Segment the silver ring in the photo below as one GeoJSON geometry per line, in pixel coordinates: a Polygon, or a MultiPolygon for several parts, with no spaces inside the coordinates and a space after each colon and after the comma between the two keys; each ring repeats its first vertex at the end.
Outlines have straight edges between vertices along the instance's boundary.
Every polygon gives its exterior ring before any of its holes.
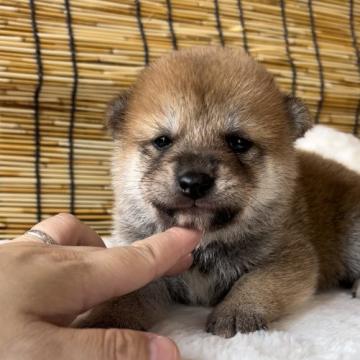
{"type": "Polygon", "coordinates": [[[31,229],[24,234],[28,235],[33,236],[41,240],[44,244],[51,245],[58,245],[58,243],[50,236],[41,230],[31,229]]]}

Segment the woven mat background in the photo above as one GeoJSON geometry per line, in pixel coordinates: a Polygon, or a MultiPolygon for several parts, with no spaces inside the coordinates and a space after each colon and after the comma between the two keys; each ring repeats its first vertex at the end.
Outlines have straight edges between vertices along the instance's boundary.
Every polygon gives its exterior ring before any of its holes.
{"type": "Polygon", "coordinates": [[[272,71],[283,89],[303,98],[309,106],[316,122],[328,124],[344,131],[359,134],[360,91],[359,86],[360,55],[357,35],[360,30],[360,2],[353,0],[201,0],[134,0],[0,0],[0,238],[11,237],[22,232],[36,221],[61,211],[71,211],[94,227],[102,235],[110,234],[111,226],[111,208],[112,198],[109,175],[111,142],[103,129],[103,113],[106,102],[118,91],[129,86],[147,63],[172,50],[191,46],[211,44],[244,48],[272,71]]]}

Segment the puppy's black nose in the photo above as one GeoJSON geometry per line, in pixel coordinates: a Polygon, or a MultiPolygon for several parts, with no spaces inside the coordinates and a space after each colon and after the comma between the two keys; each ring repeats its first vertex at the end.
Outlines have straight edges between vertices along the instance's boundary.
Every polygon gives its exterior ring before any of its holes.
{"type": "Polygon", "coordinates": [[[214,178],[205,173],[191,172],[186,172],[184,175],[178,176],[177,180],[183,195],[196,199],[204,197],[214,185],[214,178]]]}

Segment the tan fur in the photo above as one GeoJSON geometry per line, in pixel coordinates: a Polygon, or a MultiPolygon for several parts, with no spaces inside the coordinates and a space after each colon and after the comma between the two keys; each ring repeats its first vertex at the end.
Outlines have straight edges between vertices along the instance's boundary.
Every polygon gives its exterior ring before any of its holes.
{"type": "Polygon", "coordinates": [[[108,122],[115,139],[113,167],[115,198],[114,219],[115,235],[120,243],[130,243],[175,225],[199,228],[206,232],[200,246],[194,253],[194,267],[176,278],[165,278],[123,299],[118,299],[94,310],[84,326],[123,326],[146,329],[160,317],[172,301],[216,306],[207,323],[207,331],[226,337],[233,336],[237,331],[248,332],[263,328],[307,299],[318,289],[336,285],[342,281],[353,282],[360,277],[360,177],[340,165],[312,154],[296,151],[292,142],[310,127],[310,115],[301,101],[285,96],[277,87],[271,75],[260,65],[240,50],[200,48],[173,54],[157,61],[143,72],[131,90],[113,101],[108,112],[108,122]],[[210,194],[195,201],[196,207],[189,207],[189,199],[179,192],[176,178],[180,167],[207,172],[217,180],[210,194]],[[233,133],[252,141],[254,145],[245,153],[235,154],[226,143],[226,136],[233,133]],[[174,141],[166,151],[156,149],[151,142],[156,138],[165,134],[174,141]],[[217,217],[226,219],[220,224],[217,217]]]}

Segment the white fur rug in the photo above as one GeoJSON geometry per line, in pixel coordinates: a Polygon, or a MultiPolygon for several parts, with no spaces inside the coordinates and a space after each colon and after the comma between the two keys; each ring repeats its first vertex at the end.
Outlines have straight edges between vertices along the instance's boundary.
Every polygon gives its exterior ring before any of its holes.
{"type": "MultiPolygon", "coordinates": [[[[353,299],[349,291],[336,290],[316,296],[294,314],[272,324],[269,331],[262,331],[247,335],[238,334],[230,339],[224,339],[209,334],[204,331],[206,317],[210,309],[178,306],[173,309],[170,317],[165,321],[157,325],[153,330],[164,335],[170,336],[178,345],[184,360],[281,360],[360,360],[360,299],[353,299]]],[[[342,133],[323,126],[316,126],[306,134],[304,138],[298,141],[297,147],[316,152],[340,162],[356,171],[360,172],[360,141],[351,135],[342,133]]]]}
{"type": "Polygon", "coordinates": [[[360,360],[360,299],[352,299],[350,292],[342,292],[338,291],[315,296],[313,300],[306,304],[294,314],[285,318],[278,322],[273,324],[268,331],[261,331],[247,335],[239,334],[230,339],[225,339],[206,333],[204,329],[206,319],[209,309],[180,306],[174,308],[169,319],[154,327],[153,331],[169,336],[179,345],[183,360],[278,360],[360,360]]]}

